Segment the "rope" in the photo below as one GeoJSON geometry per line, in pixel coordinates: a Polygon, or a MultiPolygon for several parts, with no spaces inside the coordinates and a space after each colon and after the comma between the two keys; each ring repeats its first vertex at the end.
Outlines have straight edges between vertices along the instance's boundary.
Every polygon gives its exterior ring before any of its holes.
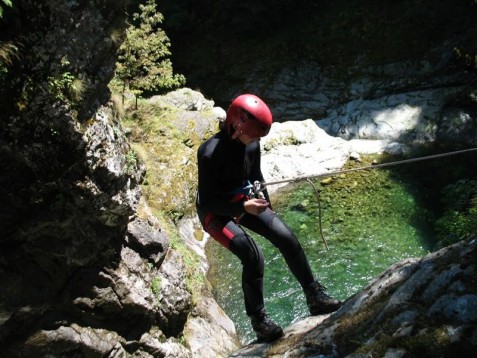
{"type": "Polygon", "coordinates": [[[477,151],[477,148],[472,148],[463,150],[450,152],[439,154],[420,157],[403,160],[360,167],[329,172],[324,174],[306,176],[270,182],[261,182],[255,184],[256,190],[260,192],[264,190],[267,185],[273,185],[285,183],[292,183],[302,181],[307,181],[313,188],[317,197],[318,207],[319,229],[321,238],[327,250],[329,250],[327,242],[323,234],[322,225],[322,214],[320,196],[319,192],[312,180],[313,179],[321,178],[336,175],[362,170],[375,169],[411,163],[421,161],[434,159],[451,156],[474,151],[477,151]],[[261,188],[257,189],[257,184],[260,184],[261,188]]]}
{"type": "Polygon", "coordinates": [[[463,150],[450,152],[439,154],[420,157],[397,161],[385,163],[371,165],[355,168],[333,171],[317,175],[305,176],[268,182],[264,181],[260,183],[262,187],[286,183],[293,183],[308,180],[322,178],[356,171],[372,169],[376,169],[393,166],[434,159],[451,156],[474,151],[477,151],[477,148],[472,148],[463,150]]]}
{"type": "Polygon", "coordinates": [[[311,184],[314,189],[317,196],[318,206],[319,225],[320,235],[325,245],[327,251],[329,248],[326,240],[323,234],[322,225],[322,215],[321,204],[320,195],[318,190],[310,178],[306,180],[311,184]]]}

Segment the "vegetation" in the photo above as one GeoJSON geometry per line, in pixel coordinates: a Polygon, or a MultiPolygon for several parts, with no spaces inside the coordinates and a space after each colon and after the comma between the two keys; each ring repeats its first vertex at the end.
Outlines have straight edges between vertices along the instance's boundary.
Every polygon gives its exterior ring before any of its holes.
{"type": "Polygon", "coordinates": [[[0,5],[0,18],[4,17],[3,16],[3,7],[5,6],[12,7],[12,1],[10,0],[1,0],[0,5]]]}
{"type": "Polygon", "coordinates": [[[444,188],[441,195],[444,209],[443,215],[436,221],[436,234],[439,246],[443,247],[451,244],[477,233],[477,181],[463,179],[454,184],[449,185],[444,188]]]}
{"type": "Polygon", "coordinates": [[[189,292],[191,293],[194,305],[202,289],[204,284],[204,276],[200,268],[201,266],[201,258],[193,251],[185,245],[173,223],[158,210],[156,209],[154,213],[159,220],[162,226],[169,236],[171,248],[175,250],[180,254],[184,261],[185,268],[186,286],[189,292]]]}
{"type": "MultiPolygon", "coordinates": [[[[126,37],[119,50],[115,77],[110,85],[113,92],[121,94],[121,101],[115,100],[115,104],[121,115],[123,126],[129,130],[132,150],[128,152],[126,170],[134,169],[138,161],[144,162],[148,170],[142,186],[145,199],[164,230],[168,233],[171,248],[179,252],[184,260],[185,267],[186,285],[194,300],[197,293],[201,291],[205,279],[200,269],[200,258],[184,244],[174,224],[180,218],[189,212],[195,196],[195,186],[191,184],[196,179],[195,149],[200,139],[191,134],[194,124],[193,119],[185,124],[188,130],[180,130],[178,121],[182,114],[179,110],[158,102],[149,101],[144,98],[155,94],[162,94],[185,85],[185,77],[179,74],[174,74],[170,58],[170,41],[166,34],[159,26],[163,20],[162,14],[157,12],[154,0],[146,0],[139,4],[139,11],[132,14],[131,23],[126,32],[126,37]],[[135,95],[133,101],[126,97],[127,92],[135,95]]],[[[156,295],[160,285],[156,278],[151,284],[151,289],[156,295]]]]}
{"type": "Polygon", "coordinates": [[[191,185],[196,179],[195,149],[200,140],[193,132],[195,124],[193,120],[187,121],[184,125],[188,130],[180,130],[179,123],[182,113],[177,109],[164,105],[159,102],[153,103],[140,100],[137,107],[133,106],[126,109],[123,125],[131,129],[131,137],[132,145],[139,158],[146,163],[148,169],[143,187],[145,196],[149,202],[153,203],[156,208],[164,212],[173,220],[179,219],[191,210],[190,203],[194,202],[195,192],[195,186],[191,185]]]}
{"type": "Polygon", "coordinates": [[[158,27],[163,20],[162,14],[156,11],[156,5],[154,0],[147,0],[147,3],[139,5],[140,12],[133,14],[132,18],[133,22],[126,31],[126,38],[119,50],[116,74],[116,81],[121,85],[121,93],[123,98],[127,89],[138,97],[144,94],[159,93],[177,88],[185,84],[185,76],[178,74],[174,74],[171,61],[168,57],[171,55],[170,48],[171,44],[169,39],[164,31],[158,27]]]}
{"type": "Polygon", "coordinates": [[[61,67],[63,70],[63,72],[56,76],[48,76],[48,85],[49,91],[54,98],[65,102],[71,102],[79,100],[84,91],[83,81],[75,77],[68,69],[70,62],[66,58],[62,58],[61,63],[61,67]]]}
{"type": "MultiPolygon", "coordinates": [[[[1,81],[7,72],[7,68],[12,64],[13,59],[17,57],[18,51],[18,47],[13,44],[14,43],[8,42],[0,41],[0,79],[1,81]]],[[[12,7],[12,0],[0,0],[0,20],[3,20],[3,15],[4,7],[12,7]]]]}
{"type": "Polygon", "coordinates": [[[12,63],[13,59],[17,57],[18,51],[18,47],[13,44],[14,43],[8,42],[0,42],[0,79],[1,81],[6,74],[8,70],[8,65],[9,67],[12,63]]]}
{"type": "Polygon", "coordinates": [[[185,245],[174,224],[185,215],[192,214],[192,204],[195,198],[195,184],[197,172],[195,161],[196,150],[201,140],[194,132],[195,121],[193,117],[189,119],[184,119],[184,112],[158,101],[149,101],[141,98],[136,104],[131,100],[127,100],[122,110],[124,111],[122,125],[130,131],[129,139],[134,150],[127,153],[127,162],[131,164],[130,168],[139,160],[145,163],[147,168],[146,176],[142,186],[145,199],[170,239],[170,246],[183,256],[186,272],[186,286],[196,300],[195,294],[199,293],[205,280],[200,268],[200,257],[185,245]]]}

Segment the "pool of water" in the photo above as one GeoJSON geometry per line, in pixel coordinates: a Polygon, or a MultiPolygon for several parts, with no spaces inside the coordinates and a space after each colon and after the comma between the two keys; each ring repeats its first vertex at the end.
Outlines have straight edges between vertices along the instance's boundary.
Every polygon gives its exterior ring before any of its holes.
{"type": "MultiPolygon", "coordinates": [[[[335,177],[328,184],[314,183],[319,192],[319,199],[313,187],[306,182],[282,188],[271,197],[275,211],[294,231],[302,244],[316,278],[327,287],[329,295],[345,300],[361,290],[375,277],[393,263],[409,257],[420,257],[428,253],[431,248],[433,213],[422,204],[418,188],[401,175],[385,170],[368,170],[335,177]],[[328,245],[328,251],[320,235],[319,202],[322,214],[322,231],[328,245]]],[[[289,271],[282,256],[267,240],[251,233],[262,248],[265,258],[265,306],[272,318],[283,327],[308,315],[307,309],[302,289],[289,271]]],[[[241,264],[237,258],[211,239],[207,246],[210,267],[209,276],[216,299],[234,322],[242,344],[256,339],[245,313],[241,285],[241,264]]]]}

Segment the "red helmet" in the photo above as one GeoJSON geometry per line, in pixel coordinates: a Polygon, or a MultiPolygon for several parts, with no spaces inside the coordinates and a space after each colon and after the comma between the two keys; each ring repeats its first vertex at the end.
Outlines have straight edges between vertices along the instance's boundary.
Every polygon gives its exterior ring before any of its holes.
{"type": "Polygon", "coordinates": [[[226,124],[230,135],[232,133],[230,128],[234,125],[236,131],[237,131],[241,134],[243,133],[253,138],[266,136],[268,134],[272,124],[272,115],[268,106],[258,97],[252,94],[244,94],[235,98],[227,111],[226,120],[226,124]]]}

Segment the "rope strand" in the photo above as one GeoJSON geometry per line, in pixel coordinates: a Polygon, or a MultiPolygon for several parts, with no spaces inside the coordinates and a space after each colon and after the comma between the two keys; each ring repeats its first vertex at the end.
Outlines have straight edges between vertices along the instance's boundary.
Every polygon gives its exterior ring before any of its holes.
{"type": "Polygon", "coordinates": [[[314,179],[322,178],[361,170],[374,169],[399,165],[411,163],[421,161],[435,159],[444,157],[451,156],[474,151],[477,151],[477,148],[472,148],[463,150],[450,152],[427,156],[414,158],[398,161],[365,166],[356,168],[346,169],[315,175],[299,177],[268,182],[261,182],[262,187],[286,183],[291,183],[314,179]]]}
{"type": "Polygon", "coordinates": [[[477,150],[477,148],[468,149],[421,157],[386,163],[371,165],[355,168],[340,170],[317,175],[299,177],[295,178],[269,182],[262,182],[260,183],[256,182],[261,188],[256,190],[260,192],[268,185],[273,185],[285,183],[289,183],[303,181],[308,181],[312,186],[317,197],[318,205],[318,209],[319,229],[321,238],[327,250],[329,250],[327,242],[323,234],[322,225],[322,217],[320,195],[319,191],[311,179],[314,179],[336,175],[363,170],[372,169],[376,169],[410,163],[427,160],[435,159],[460,154],[477,150]]]}
{"type": "Polygon", "coordinates": [[[311,185],[315,191],[316,197],[317,195],[318,207],[319,229],[322,240],[323,241],[327,251],[329,250],[329,248],[326,240],[323,234],[322,225],[322,214],[321,205],[320,194],[318,190],[311,179],[307,179],[307,180],[311,185]]]}

